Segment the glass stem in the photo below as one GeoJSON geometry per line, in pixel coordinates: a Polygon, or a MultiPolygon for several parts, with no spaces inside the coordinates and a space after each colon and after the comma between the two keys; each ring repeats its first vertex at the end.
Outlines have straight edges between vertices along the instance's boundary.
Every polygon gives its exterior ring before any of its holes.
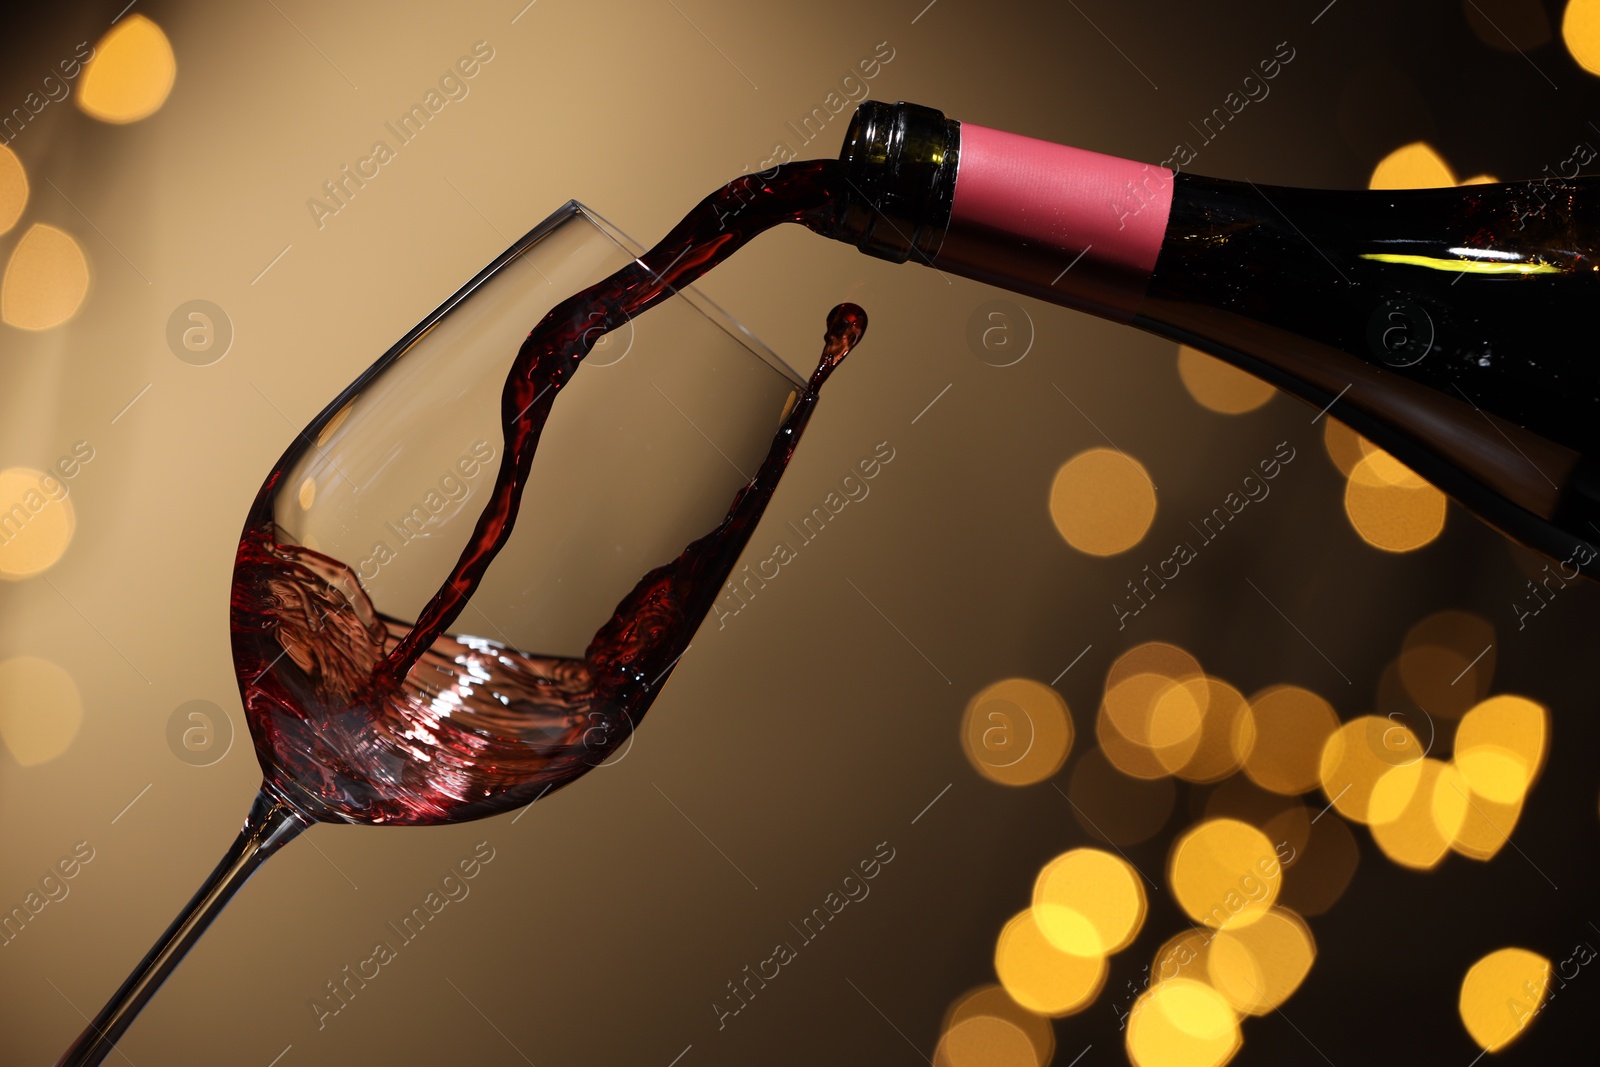
{"type": "Polygon", "coordinates": [[[106,1005],[56,1063],[56,1067],[92,1067],[103,1061],[143,1007],[245,881],[269,856],[311,824],[309,819],[265,786],[256,798],[238,836],[219,865],[106,1005]]]}

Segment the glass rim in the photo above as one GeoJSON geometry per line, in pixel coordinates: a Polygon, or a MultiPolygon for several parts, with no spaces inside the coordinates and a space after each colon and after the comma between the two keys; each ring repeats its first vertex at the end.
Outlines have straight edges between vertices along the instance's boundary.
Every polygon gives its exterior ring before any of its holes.
{"type": "MultiPolygon", "coordinates": [[[[501,270],[530,250],[561,225],[575,218],[584,220],[632,260],[641,265],[645,247],[583,203],[575,199],[569,199],[520,238],[445,303],[429,320],[436,319],[501,270]]],[[[672,295],[682,299],[712,324],[720,329],[797,389],[803,389],[806,384],[804,378],[730,313],[693,286],[676,287],[668,285],[672,295]]]]}
{"type": "MultiPolygon", "coordinates": [[[[307,423],[301,434],[316,431],[327,424],[334,415],[361,395],[367,387],[422,340],[450,313],[480,287],[533,248],[560,225],[579,217],[636,263],[645,250],[630,237],[576,199],[568,200],[517,240],[425,316],[333,398],[307,423]]],[[[693,287],[668,287],[674,296],[681,299],[800,393],[806,388],[806,380],[730,314],[693,287]]],[[[297,446],[298,436],[278,460],[280,466],[297,446]]]]}

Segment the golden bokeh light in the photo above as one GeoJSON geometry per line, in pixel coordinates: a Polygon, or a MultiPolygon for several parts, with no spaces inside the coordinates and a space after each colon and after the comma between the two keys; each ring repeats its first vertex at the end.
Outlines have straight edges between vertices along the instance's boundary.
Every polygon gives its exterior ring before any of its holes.
{"type": "Polygon", "coordinates": [[[1232,1059],[1242,1045],[1242,1037],[1236,1015],[1222,995],[1204,982],[1181,978],[1161,983],[1140,996],[1131,1012],[1127,1029],[1126,1046],[1130,1062],[1137,1067],[1219,1067],[1232,1059]]]}
{"type": "Polygon", "coordinates": [[[1509,841],[1522,811],[1522,801],[1511,804],[1500,804],[1474,793],[1471,797],[1462,825],[1449,845],[1452,850],[1468,858],[1482,862],[1492,859],[1509,841]]]}
{"type": "Polygon", "coordinates": [[[1269,401],[1276,394],[1276,389],[1264,381],[1221,360],[1185,345],[1179,345],[1178,368],[1181,380],[1193,399],[1208,410],[1223,414],[1241,414],[1255,410],[1269,401]]]}
{"type": "Polygon", "coordinates": [[[1376,446],[1348,426],[1329,416],[1325,419],[1324,446],[1331,460],[1344,476],[1348,477],[1362,458],[1376,450],[1376,446]]]}
{"type": "Polygon", "coordinates": [[[0,234],[8,231],[16,224],[27,204],[29,188],[25,170],[17,156],[8,146],[0,145],[0,234]]]}
{"type": "Polygon", "coordinates": [[[1415,142],[1396,149],[1378,163],[1369,180],[1369,190],[1396,189],[1447,188],[1457,184],[1454,174],[1439,154],[1425,142],[1415,142]]]}
{"type": "Polygon", "coordinates": [[[1208,686],[1186,684],[1205,680],[1199,662],[1185,650],[1163,642],[1147,642],[1120,654],[1108,671],[1096,730],[1105,754],[1117,768],[1132,777],[1149,780],[1169,775],[1190,761],[1201,741],[1200,728],[1211,692],[1208,686]]]}
{"type": "Polygon", "coordinates": [[[1186,978],[1203,982],[1207,980],[1209,954],[1215,932],[1205,929],[1191,928],[1169,938],[1155,953],[1149,971],[1149,988],[1180,978],[1186,978]]]}
{"type": "Polygon", "coordinates": [[[316,485],[314,477],[308,475],[300,485],[297,496],[299,504],[302,510],[309,510],[315,501],[316,485]]]}
{"type": "Polygon", "coordinates": [[[53,475],[29,468],[14,467],[0,470],[0,579],[18,580],[42,573],[56,563],[67,550],[75,530],[75,512],[64,482],[53,475]]]}
{"type": "Polygon", "coordinates": [[[1172,773],[1189,762],[1199,746],[1209,690],[1203,677],[1177,681],[1164,675],[1144,673],[1125,678],[1107,691],[1102,706],[1105,719],[1112,731],[1139,751],[1130,756],[1113,747],[1107,747],[1108,756],[1127,756],[1118,762],[1131,764],[1127,772],[1138,777],[1153,777],[1172,773]]]}
{"type": "Polygon", "coordinates": [[[1273,906],[1282,885],[1282,871],[1274,846],[1261,830],[1239,820],[1225,818],[1208,820],[1186,832],[1173,846],[1168,872],[1173,897],[1191,919],[1216,929],[1227,929],[1251,924],[1273,906]]]}
{"type": "Polygon", "coordinates": [[[1443,859],[1464,824],[1469,808],[1468,790],[1463,776],[1453,765],[1432,759],[1424,759],[1417,765],[1392,769],[1379,780],[1373,791],[1370,809],[1370,825],[1374,840],[1389,859],[1403,866],[1420,870],[1431,869],[1443,859]]]}
{"type": "Polygon", "coordinates": [[[1147,840],[1161,830],[1171,815],[1177,791],[1169,777],[1140,778],[1119,772],[1102,748],[1096,747],[1079,759],[1073,769],[1068,788],[1075,818],[1086,832],[1121,849],[1147,840]]]}
{"type": "Polygon", "coordinates": [[[1463,823],[1451,843],[1452,850],[1475,860],[1488,861],[1508,842],[1520,817],[1525,797],[1542,767],[1546,749],[1547,713],[1541,705],[1520,696],[1500,695],[1481,702],[1463,717],[1455,735],[1453,763],[1460,773],[1470,799],[1463,823]]]}
{"type": "Polygon", "coordinates": [[[1152,641],[1135,646],[1119,655],[1108,670],[1105,686],[1107,690],[1136,674],[1153,674],[1179,681],[1203,675],[1203,670],[1198,660],[1186,650],[1166,642],[1152,641]]]}
{"type": "Polygon", "coordinates": [[[1524,1031],[1544,1004],[1551,972],[1550,960],[1538,954],[1521,948],[1504,948],[1486,955],[1471,966],[1463,978],[1458,1004],[1460,1015],[1467,1031],[1480,1048],[1493,1052],[1503,1049],[1524,1031]]]}
{"type": "Polygon", "coordinates": [[[934,1067],[1040,1067],[1035,1048],[1027,1034],[1010,1020],[990,1015],[976,1015],[965,1019],[943,1033],[937,1045],[933,1059],[934,1067]]]}
{"type": "Polygon", "coordinates": [[[1407,632],[1397,669],[1402,686],[1419,708],[1426,708],[1430,715],[1458,718],[1487,693],[1496,664],[1496,636],[1493,626],[1480,616],[1466,611],[1446,610],[1431,615],[1418,622],[1407,632]]]}
{"type": "Polygon", "coordinates": [[[1080,956],[1110,955],[1122,950],[1137,936],[1145,918],[1147,903],[1140,875],[1127,861],[1096,848],[1078,848],[1064,853],[1046,864],[1036,879],[1032,900],[1035,919],[1046,939],[1058,950],[1080,956]]]}
{"type": "Polygon", "coordinates": [[[1072,745],[1074,730],[1068,707],[1056,690],[1027,678],[1010,678],[988,685],[968,702],[960,728],[963,749],[974,769],[993,782],[1013,786],[1031,785],[1049,778],[1060,769],[1072,745]]]}
{"type": "Polygon", "coordinates": [[[1089,555],[1108,556],[1126,551],[1141,542],[1156,515],[1156,493],[1144,465],[1121,452],[1099,447],[1084,451],[1061,466],[1052,483],[1049,501],[1050,514],[1059,533],[1071,546],[1089,555]]]}
{"type": "Polygon", "coordinates": [[[1155,717],[1163,717],[1163,710],[1173,704],[1203,708],[1193,754],[1174,772],[1180,777],[1191,782],[1206,783],[1218,781],[1238,771],[1252,751],[1256,740],[1256,730],[1250,704],[1236,688],[1216,678],[1206,677],[1175,684],[1163,693],[1157,704],[1155,717]],[[1198,695],[1197,690],[1204,689],[1204,696],[1198,695]]]}
{"type": "MultiPolygon", "coordinates": [[[[1279,904],[1304,916],[1322,915],[1335,905],[1351,882],[1359,865],[1360,849],[1347,823],[1329,814],[1318,818],[1309,824],[1309,834],[1305,846],[1296,853],[1285,858],[1286,865],[1292,870],[1292,877],[1287,877],[1279,899],[1279,904]]],[[[1269,825],[1267,834],[1275,841],[1280,839],[1272,836],[1273,827],[1269,825]]]]}
{"type": "Polygon", "coordinates": [[[45,330],[65,322],[77,312],[88,292],[90,277],[87,259],[76,240],[64,231],[43,223],[35,223],[26,232],[13,250],[0,285],[0,320],[14,327],[30,330],[45,330]]]}
{"type": "Polygon", "coordinates": [[[1337,714],[1328,702],[1311,691],[1292,685],[1275,685],[1254,695],[1250,701],[1255,735],[1254,746],[1243,761],[1246,775],[1262,788],[1284,795],[1296,795],[1311,791],[1318,786],[1321,754],[1326,740],[1339,726],[1337,714]]]}
{"type": "Polygon", "coordinates": [[[78,733],[82,719],[82,704],[78,689],[70,674],[58,665],[47,660],[23,655],[0,662],[0,739],[17,763],[23,766],[35,766],[55,759],[67,750],[78,733]]]}
{"type": "Polygon", "coordinates": [[[1454,760],[1471,792],[1501,806],[1519,804],[1542,768],[1546,744],[1547,714],[1541,705],[1520,696],[1500,695],[1481,702],[1463,717],[1456,733],[1454,760]]]}
{"type": "Polygon", "coordinates": [[[1444,529],[1447,501],[1445,495],[1382,450],[1374,450],[1361,460],[1351,472],[1344,496],[1344,508],[1351,525],[1367,544],[1387,552],[1400,553],[1416,550],[1434,541],[1444,529]]]}
{"type": "Polygon", "coordinates": [[[145,118],[157,111],[166,101],[175,81],[176,65],[173,49],[165,34],[153,21],[139,14],[131,14],[120,20],[96,45],[92,57],[82,72],[76,96],[79,107],[89,116],[108,123],[125,124],[145,118]]]}
{"type": "Polygon", "coordinates": [[[1262,1016],[1282,1005],[1299,987],[1310,970],[1316,954],[1315,942],[1308,927],[1298,915],[1281,908],[1273,908],[1248,926],[1218,931],[1208,952],[1207,973],[1211,984],[1238,1013],[1262,1016]]]}
{"type": "Polygon", "coordinates": [[[1024,1033],[1033,1046],[1035,1067],[1043,1067],[1051,1062],[1055,1049],[1054,1027],[1049,1020],[1020,1006],[998,984],[986,984],[975,988],[953,1001],[947,1010],[941,1026],[941,1032],[948,1032],[968,1019],[987,1016],[1003,1019],[1024,1033]]]}
{"type": "Polygon", "coordinates": [[[1309,837],[1311,816],[1306,806],[1296,799],[1262,790],[1243,775],[1229,778],[1212,789],[1204,804],[1204,819],[1231,818],[1261,828],[1274,843],[1286,843],[1295,850],[1303,848],[1309,837]]]}
{"type": "Polygon", "coordinates": [[[1398,719],[1364,715],[1345,724],[1328,737],[1322,752],[1319,769],[1322,788],[1330,803],[1346,818],[1363,823],[1370,821],[1369,811],[1375,786],[1392,770],[1400,773],[1387,787],[1387,795],[1393,797],[1404,791],[1404,783],[1409,780],[1414,784],[1420,774],[1419,765],[1424,755],[1424,747],[1411,730],[1398,719]]]}
{"type": "Polygon", "coordinates": [[[1108,968],[1104,956],[1077,956],[1058,950],[1044,937],[1031,908],[1013,917],[1004,927],[998,940],[995,955],[995,966],[1000,982],[1010,996],[1022,1007],[1044,1016],[1057,1017],[1081,1011],[1091,1003],[1104,984],[1108,968]]]}
{"type": "Polygon", "coordinates": [[[1113,723],[1103,702],[1096,719],[1096,736],[1100,750],[1115,769],[1130,778],[1144,782],[1154,782],[1168,778],[1171,772],[1149,748],[1140,745],[1124,736],[1113,723]]]}
{"type": "Polygon", "coordinates": [[[1568,0],[1562,22],[1562,37],[1571,56],[1583,69],[1592,74],[1600,75],[1600,0],[1568,0]]]}

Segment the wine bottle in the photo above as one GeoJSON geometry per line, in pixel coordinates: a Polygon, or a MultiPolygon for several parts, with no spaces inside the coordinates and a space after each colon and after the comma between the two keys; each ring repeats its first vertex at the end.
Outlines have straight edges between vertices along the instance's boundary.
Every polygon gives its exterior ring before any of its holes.
{"type": "Polygon", "coordinates": [[[1403,191],[1334,191],[1266,186],[1197,176],[955,121],[928,107],[866,101],[856,111],[841,152],[849,189],[832,235],[882,259],[920,263],[1144,329],[1220,357],[1351,425],[1501,531],[1557,559],[1591,561],[1600,542],[1600,362],[1593,352],[1592,312],[1600,289],[1600,178],[1403,191]]]}

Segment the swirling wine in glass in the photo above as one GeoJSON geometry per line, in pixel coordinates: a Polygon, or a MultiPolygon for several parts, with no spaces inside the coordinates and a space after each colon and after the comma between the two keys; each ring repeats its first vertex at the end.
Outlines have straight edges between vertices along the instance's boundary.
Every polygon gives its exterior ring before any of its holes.
{"type": "MultiPolygon", "coordinates": [[[[522,342],[498,400],[502,453],[475,528],[413,624],[379,610],[368,588],[380,572],[288,534],[280,520],[291,494],[309,510],[317,488],[290,476],[340,428],[364,393],[401,367],[453,311],[468,308],[482,287],[545,235],[537,228],[418,327],[320,414],[271,470],[250,511],[239,544],[230,599],[235,670],[265,781],[238,838],[199,892],[61,1059],[57,1067],[84,1067],[102,1062],[143,1006],[240,886],[268,856],[315,821],[395,825],[437,824],[480,818],[527,804],[601,763],[637,726],[724,585],[804,431],[824,381],[865,332],[866,315],[845,303],[829,314],[822,357],[807,382],[773,374],[783,401],[778,428],[753,474],[747,475],[655,381],[649,384],[739,473],[739,486],[719,522],[668,560],[645,569],[581,649],[531,652],[521,643],[452,632],[533,499],[524,496],[554,405],[594,347],[689,285],[756,235],[785,221],[828,233],[841,204],[838,163],[812,160],[734,181],[700,202],[656,247],[551,309],[522,342]]],[[[380,480],[401,448],[381,439],[365,446],[380,480]]],[[[575,501],[537,498],[541,519],[559,526],[575,501]]],[[[402,413],[429,414],[426,395],[403,398],[402,413]]],[[[615,486],[600,478],[579,488],[591,497],[615,492],[615,486]]],[[[629,522],[647,526],[652,516],[626,514],[629,522]]],[[[374,483],[351,483],[355,500],[374,483]]],[[[467,315],[464,338],[479,325],[467,315]]],[[[425,558],[433,547],[405,549],[425,558]]]]}

